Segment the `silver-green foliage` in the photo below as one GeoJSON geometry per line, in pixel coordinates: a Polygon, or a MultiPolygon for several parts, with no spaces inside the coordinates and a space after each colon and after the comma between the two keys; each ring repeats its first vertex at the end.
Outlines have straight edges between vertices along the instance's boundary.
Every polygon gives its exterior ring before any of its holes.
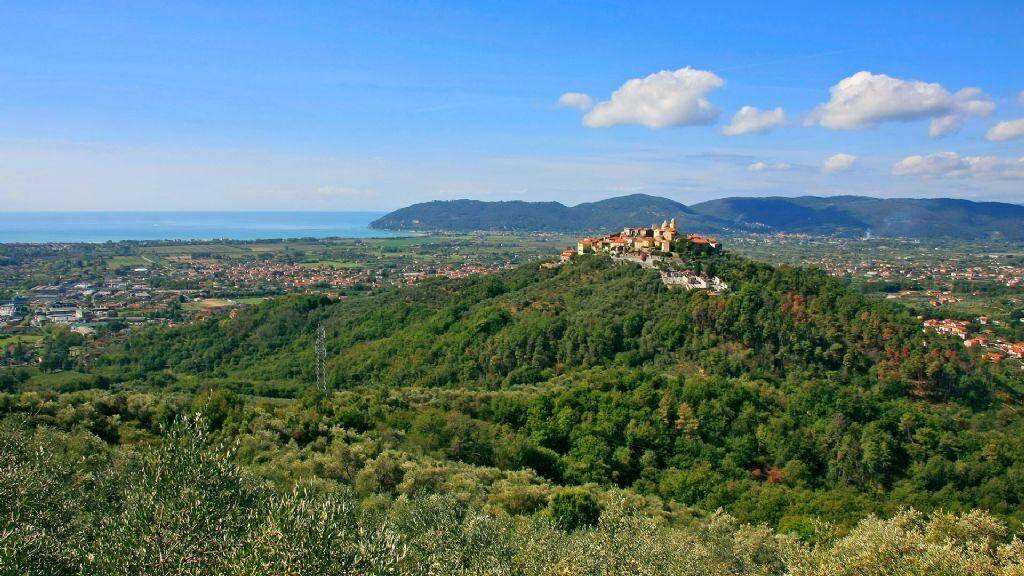
{"type": "Polygon", "coordinates": [[[111,455],[82,436],[0,427],[0,574],[91,575],[433,575],[444,576],[781,575],[1024,575],[1024,543],[1007,535],[1006,526],[984,512],[922,514],[907,510],[887,519],[869,517],[843,535],[823,524],[814,546],[762,526],[744,525],[721,511],[686,526],[668,526],[627,499],[611,497],[605,502],[597,525],[566,531],[545,514],[526,516],[492,515],[449,496],[428,495],[359,501],[352,491],[306,485],[279,495],[232,463],[230,450],[211,441],[200,418],[179,421],[158,446],[111,455]]]}

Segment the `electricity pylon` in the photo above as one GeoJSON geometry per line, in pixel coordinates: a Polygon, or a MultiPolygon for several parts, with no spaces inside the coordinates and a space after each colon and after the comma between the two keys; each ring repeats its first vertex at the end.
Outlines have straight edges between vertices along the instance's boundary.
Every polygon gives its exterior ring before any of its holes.
{"type": "Polygon", "coordinates": [[[319,324],[317,329],[315,346],[316,366],[316,384],[321,391],[327,392],[326,381],[326,360],[325,331],[323,325],[319,324]]]}

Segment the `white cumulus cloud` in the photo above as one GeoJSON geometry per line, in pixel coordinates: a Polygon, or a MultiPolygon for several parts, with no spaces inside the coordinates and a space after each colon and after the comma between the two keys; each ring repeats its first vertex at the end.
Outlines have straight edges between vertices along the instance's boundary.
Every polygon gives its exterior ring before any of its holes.
{"type": "Polygon", "coordinates": [[[844,153],[839,153],[825,159],[822,163],[821,168],[822,172],[829,173],[845,172],[853,168],[857,158],[856,156],[844,153]]]}
{"type": "Polygon", "coordinates": [[[900,176],[915,176],[927,178],[947,178],[984,177],[992,179],[1011,179],[1024,178],[1024,157],[1013,159],[1007,159],[994,156],[962,156],[952,151],[946,151],[928,154],[908,156],[893,165],[892,174],[900,176]]]}
{"type": "Polygon", "coordinates": [[[709,92],[724,85],[724,80],[712,72],[686,67],[673,71],[661,71],[644,77],[629,80],[612,93],[609,99],[597,103],[583,118],[583,123],[590,127],[606,127],[625,124],[637,124],[657,129],[672,126],[707,125],[717,118],[719,111],[706,97],[709,92]]]}
{"type": "Polygon", "coordinates": [[[575,108],[586,111],[593,107],[593,99],[588,95],[584,93],[574,92],[566,92],[559,97],[558,102],[559,106],[575,108]]]}
{"type": "Polygon", "coordinates": [[[748,165],[747,170],[751,172],[759,172],[771,170],[788,170],[792,167],[790,164],[782,162],[778,163],[769,163],[761,161],[757,161],[748,165]]]}
{"type": "Polygon", "coordinates": [[[984,116],[991,113],[995,106],[978,88],[968,87],[953,93],[939,84],[894,78],[887,75],[861,71],[843,79],[830,88],[830,100],[816,108],[809,120],[831,129],[858,129],[872,127],[888,121],[907,121],[930,119],[929,136],[939,137],[959,130],[967,116],[974,115],[984,116]]]}
{"type": "Polygon", "coordinates": [[[985,135],[986,139],[992,141],[1004,141],[1019,138],[1024,136],[1024,118],[1019,119],[1004,121],[997,123],[988,130],[985,135]]]}
{"type": "Polygon", "coordinates": [[[767,132],[773,128],[785,122],[785,115],[781,106],[771,110],[763,110],[750,106],[744,106],[735,113],[731,121],[721,132],[726,135],[737,135],[754,133],[758,134],[767,132]]]}

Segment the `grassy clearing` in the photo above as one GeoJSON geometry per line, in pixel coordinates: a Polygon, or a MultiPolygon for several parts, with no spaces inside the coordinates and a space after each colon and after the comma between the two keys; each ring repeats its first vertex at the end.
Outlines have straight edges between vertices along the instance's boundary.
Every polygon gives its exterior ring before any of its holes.
{"type": "Polygon", "coordinates": [[[17,335],[0,335],[0,346],[6,346],[12,344],[23,343],[33,345],[44,339],[42,335],[30,334],[19,334],[17,335]]]}
{"type": "Polygon", "coordinates": [[[234,301],[240,304],[249,305],[255,305],[260,303],[268,299],[270,297],[247,297],[245,298],[240,298],[234,301]]]}
{"type": "Polygon", "coordinates": [[[36,370],[26,383],[25,387],[29,389],[51,390],[62,391],[69,391],[91,386],[95,381],[96,377],[94,375],[70,370],[69,371],[45,372],[36,370]]]}
{"type": "Polygon", "coordinates": [[[207,309],[227,307],[237,304],[236,300],[217,298],[209,298],[196,301],[187,302],[182,305],[182,309],[193,311],[205,310],[207,309]]]}
{"type": "Polygon", "coordinates": [[[118,255],[109,257],[106,264],[108,269],[116,269],[124,267],[145,267],[151,265],[142,256],[122,256],[118,255]]]}

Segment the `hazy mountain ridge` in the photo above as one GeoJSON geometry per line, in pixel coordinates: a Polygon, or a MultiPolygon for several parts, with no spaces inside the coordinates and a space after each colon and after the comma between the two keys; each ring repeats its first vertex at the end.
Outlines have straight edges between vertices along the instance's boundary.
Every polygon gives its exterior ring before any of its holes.
{"type": "Polygon", "coordinates": [[[420,203],[396,210],[372,222],[370,226],[375,229],[460,232],[484,230],[538,232],[578,232],[603,230],[620,226],[626,223],[639,223],[648,224],[672,218],[681,218],[692,224],[699,224],[708,230],[723,230],[729,223],[694,212],[686,206],[671,199],[641,194],[636,194],[586,203],[570,207],[558,202],[451,200],[420,203]]]}
{"type": "Polygon", "coordinates": [[[943,198],[936,199],[878,198],[859,196],[815,197],[732,197],[713,200],[688,206],[670,199],[640,194],[634,194],[569,207],[557,202],[489,202],[473,200],[434,201],[412,205],[387,214],[370,224],[375,229],[466,232],[480,230],[547,232],[580,232],[614,229],[627,224],[644,224],[671,218],[681,218],[687,229],[705,232],[753,231],[819,234],[896,236],[923,238],[940,238],[1024,240],[1024,205],[943,198]]]}

